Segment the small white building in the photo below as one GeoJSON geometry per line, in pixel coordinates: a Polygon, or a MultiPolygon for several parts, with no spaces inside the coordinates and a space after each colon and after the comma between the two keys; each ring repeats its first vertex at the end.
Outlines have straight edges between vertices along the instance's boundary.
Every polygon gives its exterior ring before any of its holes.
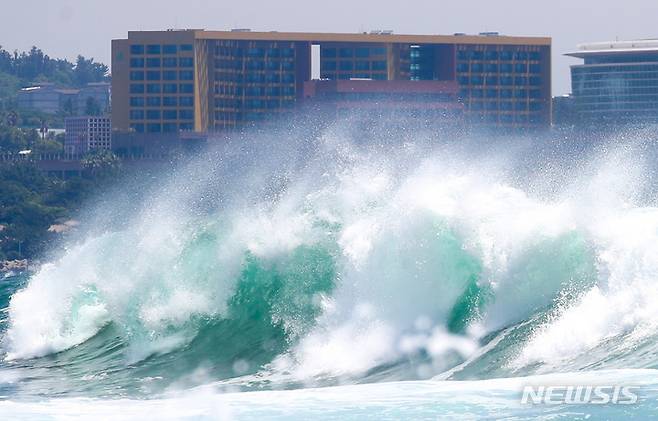
{"type": "Polygon", "coordinates": [[[64,149],[67,154],[76,154],[80,155],[95,150],[107,150],[111,149],[111,121],[109,116],[82,116],[80,117],[71,117],[65,119],[65,138],[64,149]]]}

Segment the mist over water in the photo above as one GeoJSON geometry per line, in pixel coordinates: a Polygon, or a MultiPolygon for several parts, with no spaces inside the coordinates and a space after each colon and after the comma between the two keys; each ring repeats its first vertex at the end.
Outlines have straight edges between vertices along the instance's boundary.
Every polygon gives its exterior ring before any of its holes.
{"type": "MultiPolygon", "coordinates": [[[[59,398],[84,406],[86,399],[111,399],[103,405],[119,405],[118,397],[147,399],[139,411],[156,401],[220,397],[239,415],[257,390],[274,403],[300,399],[300,408],[314,408],[305,399],[341,402],[358,387],[364,395],[384,396],[405,415],[403,399],[419,399],[429,412],[405,414],[433,416],[432,408],[448,408],[451,386],[469,396],[462,404],[478,413],[477,394],[480,389],[499,390],[502,401],[516,397],[519,376],[571,374],[577,379],[597,369],[614,379],[618,369],[650,369],[619,372],[619,378],[647,379],[656,367],[658,299],[658,211],[656,204],[656,132],[650,128],[595,139],[560,139],[552,135],[494,137],[482,135],[445,139],[420,129],[362,131],[344,122],[323,128],[298,125],[218,140],[213,148],[163,170],[151,180],[102,197],[87,213],[83,233],[53,252],[51,260],[27,280],[17,277],[2,281],[1,301],[8,317],[3,322],[0,392],[9,399],[3,409],[21,414],[38,410],[19,402],[36,397],[52,399],[50,409],[56,412],[59,398]]],[[[218,415],[216,406],[202,406],[201,416],[218,415]]]]}

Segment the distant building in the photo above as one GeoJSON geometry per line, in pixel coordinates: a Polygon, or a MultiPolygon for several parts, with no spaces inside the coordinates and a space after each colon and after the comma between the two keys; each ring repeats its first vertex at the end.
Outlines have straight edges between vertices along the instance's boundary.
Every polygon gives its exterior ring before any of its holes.
{"type": "Polygon", "coordinates": [[[77,96],[79,91],[74,89],[67,89],[59,88],[50,83],[45,83],[39,85],[21,89],[18,93],[17,100],[19,109],[26,110],[33,110],[48,114],[55,114],[62,110],[69,108],[75,112],[77,104],[77,96]]]}
{"type": "Polygon", "coordinates": [[[458,100],[459,86],[456,81],[435,81],[431,80],[415,81],[360,80],[317,80],[309,81],[304,84],[304,101],[306,105],[319,107],[330,117],[351,118],[366,122],[373,118],[386,117],[387,126],[394,126],[398,123],[404,124],[411,118],[418,124],[433,127],[462,126],[464,121],[464,105],[458,100]]]}
{"type": "Polygon", "coordinates": [[[106,116],[84,116],[80,117],[71,117],[65,119],[65,138],[64,149],[66,154],[80,155],[95,150],[107,150],[111,149],[111,135],[112,135],[110,118],[106,116]]]}
{"type": "Polygon", "coordinates": [[[73,89],[57,87],[56,84],[48,83],[41,84],[21,89],[18,93],[18,108],[24,110],[32,110],[48,114],[56,114],[60,112],[71,115],[83,115],[89,113],[88,106],[89,97],[99,115],[107,114],[109,110],[110,98],[110,83],[91,83],[81,89],[73,89]]]}
{"type": "Polygon", "coordinates": [[[640,41],[604,42],[579,45],[577,51],[565,55],[583,59],[585,63],[571,66],[572,92],[579,118],[584,123],[598,124],[613,123],[658,123],[658,40],[638,40],[640,41]]]}
{"type": "Polygon", "coordinates": [[[386,31],[350,34],[231,31],[170,30],[129,32],[127,38],[112,41],[112,121],[115,131],[153,134],[187,132],[208,132],[236,129],[279,115],[289,115],[304,95],[304,84],[311,80],[311,48],[319,44],[320,55],[319,68],[321,78],[337,81],[364,78],[380,81],[443,81],[458,84],[457,94],[469,121],[502,128],[547,128],[551,122],[551,38],[501,36],[496,33],[484,33],[480,35],[399,35],[386,31]]]}

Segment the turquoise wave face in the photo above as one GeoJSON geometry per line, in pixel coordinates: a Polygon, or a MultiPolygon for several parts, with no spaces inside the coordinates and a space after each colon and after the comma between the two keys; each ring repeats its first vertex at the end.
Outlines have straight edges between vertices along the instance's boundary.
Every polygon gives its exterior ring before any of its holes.
{"type": "Polygon", "coordinates": [[[658,211],[629,201],[618,174],[594,175],[592,183],[546,198],[479,160],[454,162],[456,152],[407,156],[394,160],[375,151],[362,156],[349,148],[330,158],[269,175],[254,170],[238,178],[226,192],[217,193],[212,182],[218,171],[193,167],[172,176],[140,205],[115,203],[131,220],[115,230],[88,230],[33,274],[7,278],[0,285],[0,306],[3,310],[0,390],[8,396],[152,396],[209,384],[227,391],[289,388],[439,378],[457,380],[483,379],[606,368],[654,367],[657,289],[653,285],[658,268],[658,211]]]}

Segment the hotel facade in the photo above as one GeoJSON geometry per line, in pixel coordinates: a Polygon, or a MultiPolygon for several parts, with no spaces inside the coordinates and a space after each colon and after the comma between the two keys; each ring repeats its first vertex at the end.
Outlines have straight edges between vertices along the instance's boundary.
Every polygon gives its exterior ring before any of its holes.
{"type": "Polygon", "coordinates": [[[577,51],[568,53],[565,55],[582,59],[584,63],[571,66],[572,93],[576,111],[581,122],[600,126],[609,123],[613,125],[620,124],[658,123],[658,40],[639,40],[635,41],[618,41],[580,44],[577,51]]]}
{"type": "Polygon", "coordinates": [[[457,98],[468,122],[503,128],[530,128],[549,127],[551,119],[551,39],[536,37],[511,37],[490,33],[478,35],[400,35],[383,32],[350,34],[231,31],[168,30],[129,32],[128,38],[112,41],[112,123],[114,131],[140,133],[214,132],[235,129],[292,113],[296,105],[303,100],[305,84],[312,79],[312,46],[319,46],[319,75],[322,80],[423,81],[449,82],[457,85],[457,98]]]}

